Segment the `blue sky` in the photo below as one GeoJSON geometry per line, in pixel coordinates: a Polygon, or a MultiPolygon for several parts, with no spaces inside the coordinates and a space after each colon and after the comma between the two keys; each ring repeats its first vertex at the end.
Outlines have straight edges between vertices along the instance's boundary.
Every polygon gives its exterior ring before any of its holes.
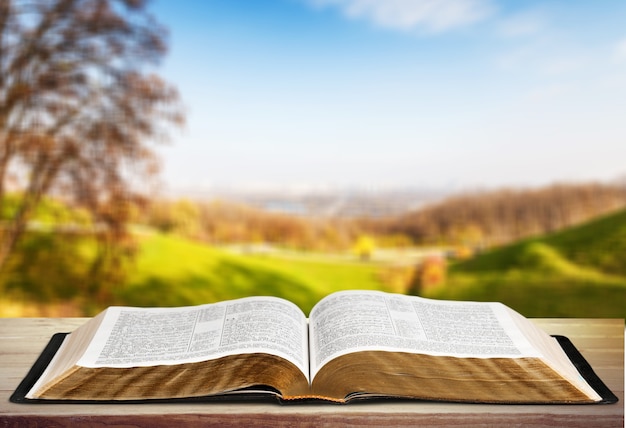
{"type": "Polygon", "coordinates": [[[151,9],[159,21],[170,29],[170,49],[158,72],[180,89],[189,120],[183,132],[175,131],[170,145],[159,150],[163,159],[163,179],[170,190],[213,187],[300,188],[353,187],[376,189],[400,187],[438,188],[453,190],[481,187],[532,186],[561,181],[610,180],[626,176],[626,1],[531,0],[521,1],[473,0],[155,0],[151,9]]]}

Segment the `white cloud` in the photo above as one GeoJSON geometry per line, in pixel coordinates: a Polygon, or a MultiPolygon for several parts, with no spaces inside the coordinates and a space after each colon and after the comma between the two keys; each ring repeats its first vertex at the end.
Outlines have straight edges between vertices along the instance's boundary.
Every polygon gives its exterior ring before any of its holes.
{"type": "Polygon", "coordinates": [[[311,4],[320,7],[328,6],[337,8],[346,16],[352,19],[361,19],[370,21],[378,26],[402,31],[417,30],[432,33],[440,33],[480,21],[492,15],[494,8],[490,0],[306,0],[311,4]]]}
{"type": "Polygon", "coordinates": [[[553,58],[545,59],[541,67],[541,71],[545,74],[551,76],[559,76],[573,73],[580,70],[584,69],[587,62],[583,57],[555,57],[553,58]]]}
{"type": "Polygon", "coordinates": [[[501,71],[523,73],[537,77],[546,78],[559,78],[567,76],[573,76],[589,70],[592,62],[593,55],[583,49],[564,49],[557,45],[532,41],[499,54],[495,59],[495,64],[501,71]]]}
{"type": "Polygon", "coordinates": [[[523,68],[527,68],[529,64],[535,60],[535,50],[533,46],[528,45],[520,47],[514,48],[502,53],[495,59],[495,63],[499,69],[507,71],[514,71],[523,68]]]}
{"type": "Polygon", "coordinates": [[[534,103],[542,103],[558,99],[564,96],[572,93],[573,88],[569,84],[563,83],[553,83],[541,87],[537,87],[530,91],[526,98],[530,101],[534,103]]]}
{"type": "Polygon", "coordinates": [[[613,57],[616,62],[626,62],[626,38],[624,39],[623,39],[617,43],[614,49],[613,57]]]}
{"type": "Polygon", "coordinates": [[[546,26],[546,20],[543,13],[536,11],[528,11],[503,19],[498,26],[498,33],[506,37],[520,37],[538,35],[546,26]]]}

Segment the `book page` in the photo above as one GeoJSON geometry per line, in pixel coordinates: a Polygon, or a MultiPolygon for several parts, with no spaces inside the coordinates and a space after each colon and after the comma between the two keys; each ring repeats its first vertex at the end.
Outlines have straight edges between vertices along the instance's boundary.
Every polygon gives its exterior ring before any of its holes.
{"type": "Polygon", "coordinates": [[[373,291],[344,291],[328,295],[312,309],[309,320],[311,379],[327,361],[338,356],[353,352],[368,350],[420,353],[431,355],[486,358],[499,357],[521,357],[540,356],[515,324],[505,306],[498,303],[440,301],[411,296],[373,291]]]}
{"type": "Polygon", "coordinates": [[[272,297],[252,297],[192,307],[168,308],[144,308],[112,307],[107,310],[101,325],[90,345],[76,365],[87,367],[125,367],[167,365],[198,362],[230,355],[246,353],[267,353],[285,358],[301,369],[308,379],[308,338],[306,317],[296,305],[283,299],[272,297]]]}

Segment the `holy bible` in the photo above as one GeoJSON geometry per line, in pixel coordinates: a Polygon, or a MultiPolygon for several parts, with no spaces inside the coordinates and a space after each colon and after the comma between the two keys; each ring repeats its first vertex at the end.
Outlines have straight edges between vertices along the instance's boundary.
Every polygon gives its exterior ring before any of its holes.
{"type": "Polygon", "coordinates": [[[267,395],[284,402],[315,400],[345,403],[353,400],[384,397],[478,403],[586,403],[613,402],[617,400],[567,340],[550,336],[520,314],[500,303],[443,301],[375,291],[341,291],[329,295],[315,305],[308,318],[294,303],[276,297],[252,297],[191,307],[167,308],[110,307],[74,331],[57,337],[33,368],[12,399],[16,402],[92,402],[192,400],[267,395]]]}

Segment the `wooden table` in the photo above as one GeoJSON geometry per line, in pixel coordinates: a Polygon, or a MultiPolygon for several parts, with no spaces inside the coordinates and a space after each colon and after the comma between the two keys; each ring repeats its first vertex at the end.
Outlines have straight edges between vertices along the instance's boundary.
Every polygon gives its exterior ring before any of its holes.
{"type": "Polygon", "coordinates": [[[14,404],[7,401],[53,333],[72,330],[85,322],[84,318],[49,319],[45,318],[0,319],[0,427],[27,426],[123,426],[128,427],[145,426],[156,427],[212,425],[219,426],[383,426],[513,426],[536,427],[540,426],[563,427],[624,427],[624,319],[533,319],[535,323],[549,333],[568,336],[611,390],[619,397],[620,403],[609,405],[490,405],[413,402],[356,403],[348,405],[318,404],[282,405],[270,403],[117,404],[99,405],[14,404]]]}

